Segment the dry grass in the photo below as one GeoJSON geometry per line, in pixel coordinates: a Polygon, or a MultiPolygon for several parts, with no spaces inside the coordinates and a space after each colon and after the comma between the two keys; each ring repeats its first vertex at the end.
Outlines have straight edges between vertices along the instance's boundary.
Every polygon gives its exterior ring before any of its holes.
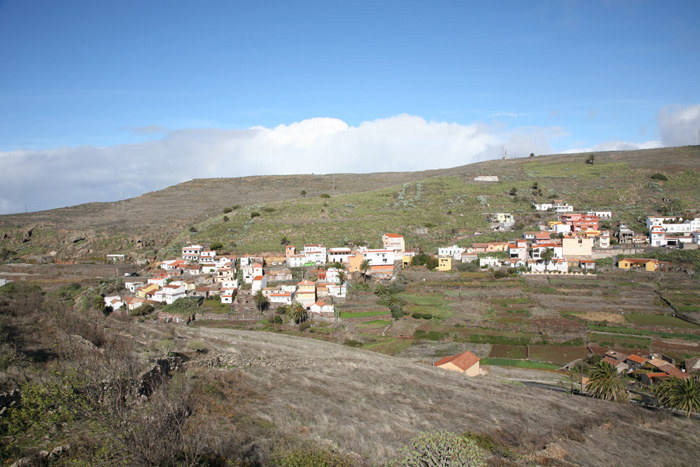
{"type": "Polygon", "coordinates": [[[401,359],[327,343],[279,335],[230,330],[185,328],[178,334],[186,340],[194,339],[218,343],[220,351],[237,353],[246,358],[256,358],[262,363],[243,368],[222,370],[241,374],[250,395],[237,401],[239,413],[252,419],[265,420],[285,433],[294,433],[318,442],[338,446],[342,451],[358,453],[374,461],[383,462],[393,455],[398,447],[422,431],[442,429],[460,433],[468,430],[488,434],[523,454],[530,454],[556,441],[568,454],[566,459],[581,465],[609,465],[612,459],[624,460],[630,465],[645,463],[668,465],[668,451],[659,449],[639,451],[631,446],[673,446],[673,458],[680,464],[695,462],[694,454],[700,447],[699,422],[665,417],[627,405],[617,404],[503,383],[499,379],[486,376],[471,378],[401,359]],[[283,359],[297,361],[297,365],[279,369],[271,362],[283,359]]]}
{"type": "Polygon", "coordinates": [[[623,324],[627,322],[624,315],[618,313],[604,312],[592,311],[580,313],[573,313],[575,316],[588,321],[599,322],[606,322],[618,324],[623,324]]]}

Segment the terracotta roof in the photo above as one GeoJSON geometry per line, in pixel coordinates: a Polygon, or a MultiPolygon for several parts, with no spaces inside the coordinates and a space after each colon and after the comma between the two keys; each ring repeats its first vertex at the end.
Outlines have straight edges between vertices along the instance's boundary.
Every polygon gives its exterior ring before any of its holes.
{"type": "Polygon", "coordinates": [[[648,363],[657,368],[659,368],[664,365],[667,364],[668,364],[668,362],[662,359],[658,358],[652,358],[652,359],[648,361],[648,363]]]}
{"type": "Polygon", "coordinates": [[[390,233],[383,234],[387,237],[394,238],[403,238],[403,236],[398,234],[391,233],[390,233]]]}
{"type": "Polygon", "coordinates": [[[253,279],[253,281],[261,281],[263,280],[263,276],[255,276],[253,279]]]}
{"type": "Polygon", "coordinates": [[[479,362],[480,359],[476,355],[469,351],[466,351],[458,355],[445,357],[438,361],[433,365],[438,366],[443,365],[447,363],[451,363],[458,367],[464,371],[468,370],[470,368],[474,365],[479,362]]]}
{"type": "Polygon", "coordinates": [[[602,359],[602,361],[603,361],[611,365],[611,366],[615,367],[621,363],[617,360],[613,358],[607,356],[602,359]]]}
{"type": "Polygon", "coordinates": [[[647,362],[648,360],[640,356],[633,354],[629,356],[628,355],[627,360],[630,360],[636,363],[643,364],[647,362]]]}
{"type": "Polygon", "coordinates": [[[666,363],[668,364],[662,366],[658,368],[663,372],[669,375],[677,378],[684,379],[690,377],[687,373],[683,372],[675,367],[674,365],[666,363]]]}

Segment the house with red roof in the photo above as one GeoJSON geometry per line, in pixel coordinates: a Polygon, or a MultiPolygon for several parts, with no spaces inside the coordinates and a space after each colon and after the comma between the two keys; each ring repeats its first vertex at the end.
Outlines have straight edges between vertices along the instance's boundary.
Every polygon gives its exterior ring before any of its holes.
{"type": "Polygon", "coordinates": [[[480,359],[476,355],[469,351],[464,352],[454,356],[448,356],[441,359],[434,363],[434,366],[445,369],[450,371],[454,371],[466,374],[468,376],[478,376],[480,371],[479,364],[480,359]]]}

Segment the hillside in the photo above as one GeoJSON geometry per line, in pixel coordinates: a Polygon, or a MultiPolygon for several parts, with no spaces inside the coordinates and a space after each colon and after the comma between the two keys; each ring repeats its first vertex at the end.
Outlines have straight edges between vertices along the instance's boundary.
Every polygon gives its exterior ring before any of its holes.
{"type": "MultiPolygon", "coordinates": [[[[689,147],[596,153],[594,165],[585,164],[590,154],[560,155],[483,162],[454,168],[417,172],[358,174],[268,176],[227,179],[197,179],[121,202],[88,204],[34,213],[0,216],[0,245],[18,256],[52,254],[59,259],[101,259],[105,253],[127,253],[135,257],[154,257],[162,247],[184,241],[222,241],[228,248],[245,252],[268,250],[278,246],[280,237],[286,235],[292,242],[321,241],[333,243],[363,239],[373,240],[385,230],[401,230],[414,245],[430,247],[445,241],[450,242],[487,226],[485,213],[506,210],[531,214],[530,202],[558,196],[579,208],[611,208],[620,213],[620,218],[633,222],[652,209],[692,210],[699,200],[695,188],[700,180],[700,147],[689,147]],[[223,208],[238,206],[227,225],[214,225],[223,221],[223,208]],[[498,175],[499,183],[473,182],[477,175],[498,175]],[[654,182],[648,177],[659,171],[672,176],[668,182],[654,182]],[[200,235],[188,236],[188,229],[195,224],[200,235]],[[263,215],[250,223],[250,214],[257,210],[263,215]],[[674,200],[669,207],[663,198],[674,200]],[[515,187],[517,196],[508,195],[515,187]],[[531,189],[536,181],[539,191],[531,189]],[[424,191],[418,193],[419,181],[424,191]],[[326,193],[330,198],[319,198],[326,193]]],[[[520,222],[523,226],[536,219],[527,217],[520,222]]]]}

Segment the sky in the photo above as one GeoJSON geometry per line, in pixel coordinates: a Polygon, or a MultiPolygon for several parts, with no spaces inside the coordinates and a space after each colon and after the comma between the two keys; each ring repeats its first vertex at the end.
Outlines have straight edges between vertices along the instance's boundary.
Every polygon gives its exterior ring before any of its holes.
{"type": "Polygon", "coordinates": [[[298,1],[188,1],[0,0],[0,214],[43,210],[89,202],[130,198],[195,178],[302,173],[409,171],[450,167],[502,157],[504,147],[508,157],[698,144],[700,121],[700,5],[699,1],[591,0],[545,1],[298,1]]]}

